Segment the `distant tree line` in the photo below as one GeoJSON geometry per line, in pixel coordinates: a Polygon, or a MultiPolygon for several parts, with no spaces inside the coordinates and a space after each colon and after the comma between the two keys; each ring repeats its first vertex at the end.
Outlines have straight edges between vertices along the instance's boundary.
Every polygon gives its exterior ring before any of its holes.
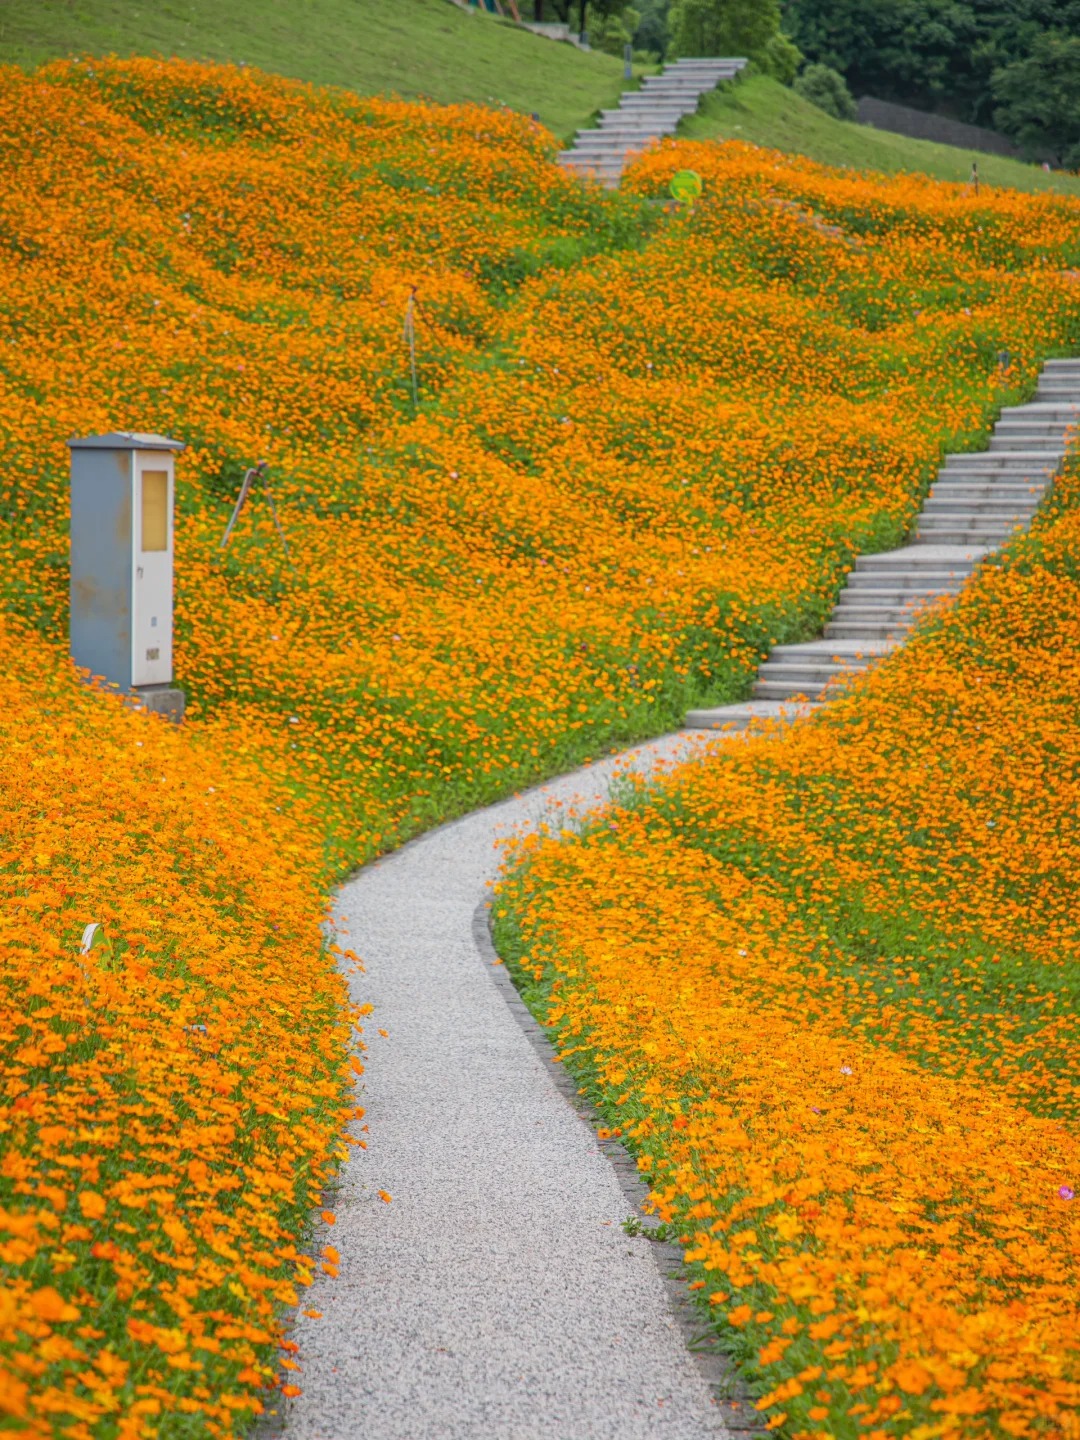
{"type": "Polygon", "coordinates": [[[853,90],[1000,129],[1032,149],[1050,148],[1066,165],[1080,165],[1080,0],[786,0],[783,24],[807,58],[840,71],[853,90]]]}

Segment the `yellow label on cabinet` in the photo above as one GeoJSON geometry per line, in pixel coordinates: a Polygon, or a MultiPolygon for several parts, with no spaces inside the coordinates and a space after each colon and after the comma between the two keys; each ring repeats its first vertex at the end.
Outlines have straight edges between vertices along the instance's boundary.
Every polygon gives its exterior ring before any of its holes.
{"type": "Polygon", "coordinates": [[[163,470],[143,470],[141,477],[141,549],[145,552],[166,550],[168,546],[168,473],[163,470]]]}

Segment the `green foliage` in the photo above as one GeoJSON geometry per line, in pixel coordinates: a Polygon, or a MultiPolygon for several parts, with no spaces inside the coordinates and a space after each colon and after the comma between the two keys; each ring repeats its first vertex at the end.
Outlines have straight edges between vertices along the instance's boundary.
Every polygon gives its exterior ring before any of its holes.
{"type": "Polygon", "coordinates": [[[780,27],[780,0],[672,0],[669,18],[672,51],[679,56],[746,56],[755,60],[761,58],[780,27]]]}
{"type": "Polygon", "coordinates": [[[778,30],[768,43],[758,62],[761,69],[767,74],[785,86],[791,86],[803,62],[804,58],[798,47],[784,31],[778,30]]]}
{"type": "Polygon", "coordinates": [[[992,124],[994,106],[993,73],[1027,57],[1038,35],[1050,27],[1071,34],[1080,33],[1080,0],[919,0],[787,0],[785,20],[796,42],[809,58],[840,70],[855,91],[932,109],[940,107],[962,119],[981,124],[992,124]]]}
{"type": "Polygon", "coordinates": [[[999,103],[994,119],[1001,129],[1033,152],[1049,150],[1070,169],[1080,169],[1080,36],[1054,31],[1037,36],[1028,56],[996,72],[993,78],[993,92],[999,103]]]}
{"type": "Polygon", "coordinates": [[[641,17],[636,9],[628,7],[621,13],[612,13],[590,23],[588,29],[590,47],[622,59],[626,44],[631,43],[641,17]]]}
{"type": "Polygon", "coordinates": [[[666,55],[670,39],[669,24],[669,0],[642,0],[638,25],[633,40],[635,49],[654,55],[658,60],[663,60],[666,55]]]}
{"type": "Polygon", "coordinates": [[[856,113],[855,103],[843,77],[838,71],[824,64],[812,63],[807,66],[794,82],[793,88],[797,94],[835,118],[841,120],[853,120],[856,113]]]}

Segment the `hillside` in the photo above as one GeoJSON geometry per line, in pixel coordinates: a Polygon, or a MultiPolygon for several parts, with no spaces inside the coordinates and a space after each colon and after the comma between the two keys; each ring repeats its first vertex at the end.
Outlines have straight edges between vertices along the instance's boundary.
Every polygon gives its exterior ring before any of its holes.
{"type": "Polygon", "coordinates": [[[977,160],[981,184],[989,187],[1080,195],[1080,177],[1062,173],[1047,174],[1040,167],[1001,157],[915,139],[853,123],[839,121],[766,76],[747,76],[735,85],[724,86],[705,98],[698,114],[683,122],[680,133],[693,139],[736,139],[807,157],[823,164],[888,174],[922,173],[939,180],[964,183],[970,179],[972,160],[977,160]]]}
{"type": "Polygon", "coordinates": [[[499,949],[539,1017],[554,1028],[561,1057],[648,1176],[655,1214],[682,1242],[703,1330],[713,1329],[757,1392],[770,1429],[799,1440],[945,1436],[969,1440],[1069,1435],[1080,1406],[1076,1297],[1080,1268],[1080,1090],[1074,1065],[1080,926],[1073,898],[1080,851],[1076,754],[1080,738],[1080,468],[1073,464],[1048,498],[1031,531],[976,573],[955,604],[934,614],[905,645],[804,723],[716,746],[710,756],[582,820],[582,833],[527,841],[528,863],[500,887],[499,949]]]}
{"type": "Polygon", "coordinates": [[[446,0],[235,0],[172,0],[166,5],[123,0],[5,0],[0,7],[0,60],[29,68],[62,55],[145,55],[239,63],[318,84],[343,86],[358,93],[506,106],[525,114],[536,113],[557,137],[568,138],[596,109],[616,103],[622,86],[622,63],[605,54],[589,53],[533,35],[499,19],[465,12],[446,0]]]}
{"type": "MultiPolygon", "coordinates": [[[[307,0],[301,7],[290,0],[235,0],[225,7],[214,0],[173,0],[157,7],[135,0],[5,0],[0,7],[0,59],[29,69],[51,59],[76,55],[161,56],[240,63],[280,75],[368,94],[509,107],[525,115],[535,114],[562,141],[593,121],[598,110],[615,105],[623,87],[621,63],[609,56],[545,40],[497,18],[461,10],[447,0],[307,0]]],[[[679,133],[689,138],[738,139],[834,165],[886,173],[921,172],[942,180],[967,181],[973,156],[967,151],[837,121],[767,77],[753,75],[706,98],[698,115],[684,122],[679,133]]],[[[983,181],[991,186],[1080,194],[1080,180],[999,157],[978,156],[983,181]]]]}
{"type": "Polygon", "coordinates": [[[917,177],[858,176],[739,144],[681,143],[644,157],[614,194],[579,184],[556,165],[549,132],[510,112],[359,97],[230,66],[135,59],[0,68],[0,729],[0,1056],[12,1105],[0,1138],[0,1382],[8,1409],[36,1436],[226,1435],[241,1431],[277,1374],[280,1314],[314,1266],[305,1220],[336,1164],[366,1008],[351,1009],[318,922],[334,879],[424,829],[627,741],[677,727],[688,706],[741,696],[770,642],[815,631],[855,554],[902,538],[945,448],[978,448],[998,407],[1029,392],[1043,356],[1080,347],[1078,205],[1067,196],[968,192],[917,177]],[[177,730],[81,683],[67,662],[69,436],[115,429],[163,432],[187,443],[177,465],[176,668],[190,711],[177,730]],[[289,556],[257,491],[224,553],[220,543],[245,468],[266,457],[289,556]],[[657,204],[682,165],[702,172],[704,198],[689,212],[657,204]],[[402,328],[415,299],[416,385],[402,328]],[[103,925],[107,940],[80,954],[87,923],[103,925]]]}

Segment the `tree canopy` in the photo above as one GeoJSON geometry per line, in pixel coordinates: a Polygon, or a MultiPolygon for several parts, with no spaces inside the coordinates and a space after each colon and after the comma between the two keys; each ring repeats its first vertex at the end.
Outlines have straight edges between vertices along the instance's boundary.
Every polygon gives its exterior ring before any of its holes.
{"type": "Polygon", "coordinates": [[[1051,31],[1036,36],[1028,56],[997,71],[992,82],[994,96],[1000,102],[994,116],[998,126],[1034,152],[1048,151],[1070,169],[1080,168],[1080,36],[1051,31]]]}
{"type": "Polygon", "coordinates": [[[681,56],[737,56],[760,57],[779,29],[781,16],[779,0],[672,0],[669,19],[672,52],[681,56]]]}
{"type": "Polygon", "coordinates": [[[993,124],[995,108],[994,73],[1029,57],[1039,36],[1050,29],[1080,35],[1080,0],[786,0],[785,23],[797,44],[810,59],[832,66],[844,74],[854,92],[943,111],[976,123],[993,124]]]}

